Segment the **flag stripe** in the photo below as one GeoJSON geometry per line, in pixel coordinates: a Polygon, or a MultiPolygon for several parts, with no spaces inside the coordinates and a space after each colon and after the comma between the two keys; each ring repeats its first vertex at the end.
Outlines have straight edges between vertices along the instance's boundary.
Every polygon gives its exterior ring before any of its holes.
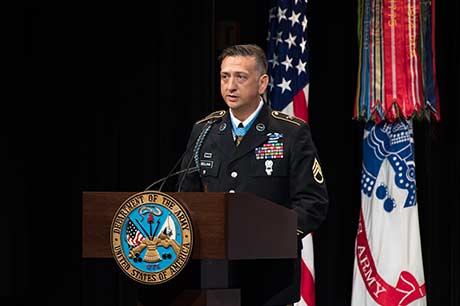
{"type": "Polygon", "coordinates": [[[308,95],[308,84],[307,87],[303,90],[299,91],[297,95],[294,96],[293,103],[294,114],[295,116],[300,118],[307,122],[308,120],[308,109],[307,100],[305,92],[306,90],[308,95]]]}
{"type": "Polygon", "coordinates": [[[313,276],[310,270],[306,264],[302,259],[301,264],[301,297],[305,302],[307,306],[315,305],[315,285],[313,276]]]}

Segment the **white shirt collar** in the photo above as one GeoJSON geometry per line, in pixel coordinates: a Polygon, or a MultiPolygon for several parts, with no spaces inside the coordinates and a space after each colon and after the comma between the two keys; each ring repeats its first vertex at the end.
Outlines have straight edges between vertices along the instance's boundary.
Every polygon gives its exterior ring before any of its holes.
{"type": "Polygon", "coordinates": [[[242,122],[236,118],[233,114],[231,108],[230,111],[229,111],[231,119],[235,124],[237,126],[241,123],[245,126],[252,120],[263,106],[263,100],[261,99],[257,108],[247,119],[242,122]]]}

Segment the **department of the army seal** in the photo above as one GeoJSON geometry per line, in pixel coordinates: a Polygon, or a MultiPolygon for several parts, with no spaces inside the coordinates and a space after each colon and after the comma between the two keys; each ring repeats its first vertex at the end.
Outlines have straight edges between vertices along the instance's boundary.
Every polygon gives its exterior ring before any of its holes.
{"type": "Polygon", "coordinates": [[[170,195],[156,191],[145,191],[133,195],[123,202],[114,216],[111,227],[111,247],[113,256],[122,271],[132,279],[143,284],[153,285],[163,283],[168,281],[180,273],[187,263],[192,253],[193,239],[193,230],[190,215],[186,207],[170,195]]]}

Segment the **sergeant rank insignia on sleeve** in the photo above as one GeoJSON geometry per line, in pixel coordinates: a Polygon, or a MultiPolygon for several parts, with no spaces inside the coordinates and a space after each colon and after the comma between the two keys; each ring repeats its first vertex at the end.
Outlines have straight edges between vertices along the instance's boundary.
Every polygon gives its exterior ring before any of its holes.
{"type": "Polygon", "coordinates": [[[324,182],[324,178],[322,172],[321,167],[317,159],[315,158],[312,168],[313,177],[315,181],[319,184],[321,184],[324,182]]]}

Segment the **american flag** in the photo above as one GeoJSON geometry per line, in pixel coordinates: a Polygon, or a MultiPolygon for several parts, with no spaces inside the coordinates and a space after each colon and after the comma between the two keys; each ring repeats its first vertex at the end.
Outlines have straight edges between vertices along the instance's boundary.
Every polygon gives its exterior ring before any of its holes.
{"type": "Polygon", "coordinates": [[[270,77],[268,92],[268,100],[272,108],[292,114],[307,121],[308,117],[307,113],[308,99],[309,75],[308,62],[309,52],[307,42],[307,28],[308,22],[306,14],[307,2],[302,0],[292,0],[290,1],[279,1],[269,10],[268,57],[268,73],[270,77]]]}
{"type": "MultiPolygon", "coordinates": [[[[306,14],[308,0],[279,0],[273,1],[269,14],[269,24],[267,56],[268,62],[268,72],[270,79],[267,95],[267,99],[272,108],[308,121],[308,106],[309,74],[308,63],[309,53],[307,41],[307,28],[308,22],[306,14]]],[[[301,299],[295,306],[315,306],[314,262],[312,233],[302,239],[303,247],[301,265],[301,299]]]]}
{"type": "Polygon", "coordinates": [[[144,238],[144,237],[132,221],[133,220],[129,219],[128,222],[126,229],[126,237],[128,244],[132,247],[134,247],[140,244],[144,238]]]}

